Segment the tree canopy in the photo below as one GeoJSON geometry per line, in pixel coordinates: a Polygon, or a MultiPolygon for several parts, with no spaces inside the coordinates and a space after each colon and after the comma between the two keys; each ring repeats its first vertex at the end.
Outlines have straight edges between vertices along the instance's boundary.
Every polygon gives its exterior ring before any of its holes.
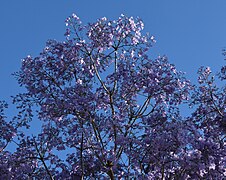
{"type": "Polygon", "coordinates": [[[149,50],[155,42],[154,36],[142,32],[144,25],[141,19],[121,15],[117,20],[111,21],[104,17],[95,22],[83,25],[78,16],[74,14],[66,19],[67,28],[64,42],[53,40],[48,40],[44,49],[37,57],[28,56],[23,59],[21,69],[14,74],[18,81],[19,85],[25,87],[26,91],[13,97],[13,102],[17,105],[18,113],[12,120],[8,120],[3,113],[8,104],[2,101],[0,105],[0,163],[0,173],[1,179],[113,179],[222,179],[226,174],[226,151],[225,147],[226,117],[225,107],[226,101],[226,88],[224,84],[226,77],[226,66],[222,67],[220,71],[215,74],[207,67],[201,67],[198,71],[198,86],[187,80],[182,72],[176,70],[175,66],[169,62],[167,56],[159,56],[154,59],[150,57],[149,50]],[[30,128],[37,117],[40,121],[41,130],[30,134],[26,133],[26,129],[30,128]],[[182,116],[180,108],[184,103],[190,107],[191,114],[187,117],[182,116]],[[16,147],[16,151],[8,151],[7,146],[13,143],[16,147]]]}

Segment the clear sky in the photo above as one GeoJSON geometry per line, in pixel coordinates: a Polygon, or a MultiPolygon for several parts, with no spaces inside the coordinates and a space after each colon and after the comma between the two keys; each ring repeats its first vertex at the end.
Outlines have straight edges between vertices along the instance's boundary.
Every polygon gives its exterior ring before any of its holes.
{"type": "Polygon", "coordinates": [[[64,20],[73,13],[77,14],[84,23],[91,22],[104,16],[112,20],[118,17],[122,13],[128,16],[139,16],[145,22],[145,31],[149,32],[155,36],[157,40],[156,45],[150,53],[163,55],[167,55],[170,61],[176,65],[177,69],[187,72],[187,76],[195,81],[197,68],[202,65],[212,67],[216,70],[225,63],[221,54],[221,50],[226,46],[226,0],[129,0],[0,0],[0,81],[1,85],[0,92],[0,100],[9,100],[9,97],[20,91],[19,87],[11,74],[19,69],[21,63],[21,59],[28,55],[36,56],[43,48],[47,39],[54,39],[62,41],[64,40],[65,25],[64,20]]]}

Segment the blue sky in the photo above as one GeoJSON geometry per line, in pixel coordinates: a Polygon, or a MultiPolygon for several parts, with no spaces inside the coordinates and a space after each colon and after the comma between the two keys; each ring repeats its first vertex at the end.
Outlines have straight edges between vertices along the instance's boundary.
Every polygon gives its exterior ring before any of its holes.
{"type": "Polygon", "coordinates": [[[196,78],[196,72],[199,66],[203,65],[212,67],[214,70],[218,70],[220,66],[224,64],[223,57],[220,52],[226,45],[226,0],[220,0],[215,1],[211,0],[138,0],[68,0],[0,0],[0,81],[1,85],[0,92],[0,100],[9,100],[9,97],[20,91],[20,89],[15,80],[10,74],[20,69],[22,58],[28,55],[36,56],[42,49],[45,45],[46,40],[53,39],[64,41],[65,26],[64,21],[71,13],[76,13],[84,23],[92,22],[99,18],[104,16],[110,19],[115,19],[122,13],[128,16],[138,16],[143,19],[145,26],[145,31],[149,32],[155,36],[157,40],[155,47],[149,52],[155,55],[167,55],[170,61],[176,65],[177,69],[187,72],[187,77],[194,81],[196,78]]]}

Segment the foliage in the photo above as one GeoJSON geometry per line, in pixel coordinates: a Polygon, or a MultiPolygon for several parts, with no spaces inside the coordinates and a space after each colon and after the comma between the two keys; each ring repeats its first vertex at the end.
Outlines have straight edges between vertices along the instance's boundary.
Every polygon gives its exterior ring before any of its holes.
{"type": "Polygon", "coordinates": [[[0,169],[1,179],[142,179],[221,179],[226,175],[225,168],[225,159],[226,155],[225,144],[226,121],[225,102],[226,87],[218,88],[215,82],[216,77],[223,82],[225,78],[225,66],[215,77],[208,66],[199,68],[199,85],[194,86],[184,77],[183,73],[176,70],[175,66],[169,63],[166,56],[160,56],[155,59],[150,59],[148,52],[155,40],[153,36],[140,34],[145,26],[140,19],[121,15],[117,21],[110,21],[105,18],[99,19],[96,23],[83,25],[78,17],[74,14],[65,21],[68,28],[65,34],[66,38],[65,43],[49,39],[43,51],[38,57],[33,58],[29,56],[23,59],[20,71],[15,74],[20,85],[26,87],[26,92],[15,96],[13,100],[19,110],[18,115],[8,124],[3,112],[7,104],[1,103],[0,148],[0,169]],[[41,131],[32,135],[25,133],[24,129],[31,127],[35,114],[41,122],[41,131]],[[189,117],[182,117],[179,108],[181,104],[189,104],[194,110],[189,117]],[[7,151],[7,146],[10,142],[18,146],[14,153],[7,151]]]}

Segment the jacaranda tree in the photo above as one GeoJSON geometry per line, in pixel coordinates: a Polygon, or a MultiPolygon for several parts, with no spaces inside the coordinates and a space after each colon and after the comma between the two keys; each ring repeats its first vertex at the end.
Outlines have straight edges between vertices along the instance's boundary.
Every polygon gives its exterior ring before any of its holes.
{"type": "Polygon", "coordinates": [[[154,37],[148,34],[142,35],[144,24],[140,19],[121,15],[118,20],[112,21],[103,18],[84,26],[78,17],[74,14],[66,20],[67,29],[65,34],[66,40],[62,42],[51,40],[47,41],[46,46],[39,56],[35,57],[28,56],[23,59],[21,69],[15,75],[20,85],[26,88],[26,92],[13,96],[13,102],[17,105],[18,113],[10,122],[5,116],[3,111],[7,106],[6,102],[1,102],[0,127],[0,175],[1,179],[73,179],[173,179],[177,180],[188,179],[222,179],[226,174],[226,151],[225,147],[226,117],[225,107],[226,101],[226,88],[223,83],[226,78],[226,65],[217,74],[213,74],[209,68],[201,67],[198,72],[199,74],[198,85],[193,85],[185,78],[183,73],[176,70],[175,66],[169,63],[166,56],[160,56],[153,59],[148,56],[149,50],[155,41],[154,37]],[[185,104],[191,107],[191,116],[183,117],[180,112],[180,104],[185,104]],[[35,127],[31,136],[27,129],[34,125],[34,121],[39,121],[40,126],[35,127]],[[15,150],[9,151],[8,144],[13,144],[15,150]]]}

